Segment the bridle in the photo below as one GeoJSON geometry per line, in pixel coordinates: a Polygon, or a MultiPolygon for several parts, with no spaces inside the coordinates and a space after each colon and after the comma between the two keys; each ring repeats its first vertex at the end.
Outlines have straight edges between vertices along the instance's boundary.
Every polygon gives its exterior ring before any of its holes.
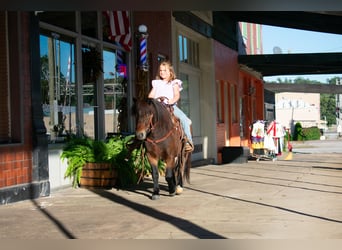
{"type": "MultiPolygon", "coordinates": [[[[154,139],[154,140],[148,137],[148,134],[146,137],[146,141],[153,144],[157,144],[164,141],[171,135],[173,131],[177,129],[177,126],[173,126],[165,135],[158,139],[154,139]]],[[[155,129],[156,125],[159,121],[157,120],[154,125],[153,122],[153,114],[151,114],[149,118],[149,122],[148,131],[147,129],[146,133],[149,134],[155,129]]],[[[173,124],[172,120],[171,121],[173,124]]]]}

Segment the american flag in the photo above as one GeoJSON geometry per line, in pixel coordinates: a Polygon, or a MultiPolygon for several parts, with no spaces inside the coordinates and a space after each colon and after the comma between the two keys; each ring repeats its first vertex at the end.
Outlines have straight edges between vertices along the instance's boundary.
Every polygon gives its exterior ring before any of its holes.
{"type": "Polygon", "coordinates": [[[127,11],[105,11],[104,13],[107,18],[110,29],[110,33],[108,39],[119,43],[126,51],[130,51],[132,47],[132,38],[130,24],[129,16],[129,12],[127,11]]]}

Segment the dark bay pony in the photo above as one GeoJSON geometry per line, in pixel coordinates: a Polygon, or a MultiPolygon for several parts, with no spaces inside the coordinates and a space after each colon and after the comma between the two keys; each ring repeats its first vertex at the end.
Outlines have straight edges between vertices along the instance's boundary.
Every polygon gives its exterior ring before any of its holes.
{"type": "Polygon", "coordinates": [[[173,111],[171,106],[164,104],[161,100],[151,99],[145,100],[137,100],[135,104],[136,120],[136,139],[143,141],[146,151],[147,157],[152,168],[153,189],[152,200],[159,199],[160,196],[158,164],[160,160],[164,162],[165,166],[165,178],[168,184],[168,190],[170,195],[180,194],[183,189],[183,183],[185,178],[189,184],[191,161],[191,152],[186,152],[185,149],[186,138],[181,125],[179,119],[173,115],[173,111]]]}

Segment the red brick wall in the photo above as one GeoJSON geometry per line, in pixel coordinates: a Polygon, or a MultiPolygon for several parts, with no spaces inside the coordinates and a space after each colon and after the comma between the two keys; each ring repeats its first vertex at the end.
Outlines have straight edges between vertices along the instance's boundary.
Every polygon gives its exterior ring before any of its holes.
{"type": "MultiPolygon", "coordinates": [[[[241,91],[241,87],[238,80],[239,74],[239,68],[237,60],[237,52],[229,48],[218,42],[214,42],[215,68],[215,77],[217,82],[227,82],[228,99],[231,95],[231,90],[230,86],[235,85],[237,94],[235,106],[238,110],[239,106],[239,99],[241,91]]],[[[232,123],[232,118],[230,112],[228,112],[228,120],[229,124],[224,124],[223,128],[228,127],[229,131],[224,132],[229,135],[229,146],[240,146],[240,141],[239,116],[239,112],[237,109],[237,121],[232,123]]],[[[228,107],[224,107],[224,110],[230,110],[231,100],[228,100],[228,107]]],[[[219,137],[222,132],[222,128],[217,131],[217,137],[219,137]]],[[[219,150],[220,150],[219,145],[217,145],[219,150]]],[[[223,98],[221,102],[224,102],[223,98]]]]}
{"type": "Polygon", "coordinates": [[[216,141],[218,153],[217,158],[217,163],[220,164],[222,163],[222,152],[221,154],[222,149],[225,145],[225,140],[226,136],[225,129],[225,124],[223,123],[217,123],[216,130],[216,141]]]}
{"type": "MultiPolygon", "coordinates": [[[[217,82],[226,82],[230,85],[235,85],[237,88],[237,101],[236,105],[237,113],[237,122],[231,122],[231,113],[228,118],[229,124],[221,125],[219,126],[228,127],[229,131],[224,132],[229,135],[229,146],[249,146],[249,132],[248,127],[254,118],[259,119],[263,119],[263,111],[264,107],[263,100],[263,86],[262,81],[255,76],[244,71],[240,70],[237,58],[238,56],[237,52],[225,46],[218,42],[214,42],[215,68],[215,77],[217,82]],[[243,112],[245,116],[244,119],[244,137],[240,138],[240,126],[239,101],[241,97],[244,108],[243,112]],[[250,93],[250,87],[254,88],[256,92],[250,93]],[[253,108],[255,112],[252,112],[253,108]]],[[[217,138],[223,135],[222,127],[217,128],[217,138]]],[[[220,142],[218,139],[218,151],[220,148],[220,142]]],[[[229,107],[223,107],[228,110],[229,110],[229,107]]],[[[230,105],[230,101],[228,101],[228,105],[230,105]]]]}
{"type": "Polygon", "coordinates": [[[2,147],[0,149],[0,188],[5,187],[31,182],[32,176],[31,177],[32,161],[32,156],[30,152],[25,152],[25,146],[7,146],[6,148],[2,147]]]}
{"type": "MultiPolygon", "coordinates": [[[[171,58],[172,45],[171,40],[172,33],[171,32],[171,12],[143,11],[133,12],[133,17],[132,17],[134,26],[133,29],[134,38],[136,43],[139,44],[138,38],[140,34],[138,30],[139,26],[143,24],[146,25],[148,37],[147,38],[147,52],[149,68],[147,72],[142,70],[138,67],[136,69],[136,76],[134,80],[135,83],[133,96],[138,99],[142,99],[147,97],[149,92],[151,88],[151,80],[154,79],[157,71],[158,63],[158,54],[164,55],[167,59],[171,58]]],[[[137,66],[139,63],[139,47],[138,45],[136,51],[133,51],[134,58],[137,60],[137,66]]]]}
{"type": "MultiPolygon", "coordinates": [[[[17,56],[12,57],[15,63],[10,64],[18,66],[15,70],[20,77],[18,77],[18,85],[14,82],[10,82],[10,87],[17,91],[17,95],[13,94],[11,97],[17,107],[10,107],[12,108],[16,108],[21,111],[14,114],[19,117],[17,127],[23,132],[20,137],[20,142],[11,144],[0,144],[0,188],[1,188],[32,182],[32,136],[31,101],[30,74],[29,45],[29,34],[28,30],[29,24],[28,13],[21,13],[20,19],[16,19],[17,13],[15,12],[11,12],[11,20],[19,20],[19,29],[17,32],[19,43],[10,43],[10,46],[16,50],[19,57],[17,56]]],[[[7,66],[0,62],[0,68],[7,68],[7,66]]],[[[0,36],[4,36],[4,30],[0,29],[0,36]]],[[[13,33],[16,29],[11,26],[9,29],[13,33]]],[[[16,25],[16,23],[10,22],[10,25],[16,25]]],[[[4,22],[2,18],[0,22],[4,22]]]]}
{"type": "Polygon", "coordinates": [[[171,21],[172,13],[168,11],[159,11],[161,12],[153,11],[138,11],[134,13],[134,31],[137,35],[139,25],[143,24],[147,26],[148,39],[147,48],[149,58],[150,68],[149,67],[150,75],[150,79],[154,79],[157,72],[158,63],[157,59],[159,54],[166,55],[167,59],[171,59],[172,55],[172,40],[171,21]]]}

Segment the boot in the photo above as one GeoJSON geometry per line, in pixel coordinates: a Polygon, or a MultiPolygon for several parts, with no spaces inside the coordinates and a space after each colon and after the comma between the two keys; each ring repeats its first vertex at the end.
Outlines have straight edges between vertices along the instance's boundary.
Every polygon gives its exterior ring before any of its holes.
{"type": "Polygon", "coordinates": [[[188,152],[192,152],[194,149],[194,145],[192,144],[193,143],[188,140],[186,143],[185,147],[185,151],[188,152]]]}

